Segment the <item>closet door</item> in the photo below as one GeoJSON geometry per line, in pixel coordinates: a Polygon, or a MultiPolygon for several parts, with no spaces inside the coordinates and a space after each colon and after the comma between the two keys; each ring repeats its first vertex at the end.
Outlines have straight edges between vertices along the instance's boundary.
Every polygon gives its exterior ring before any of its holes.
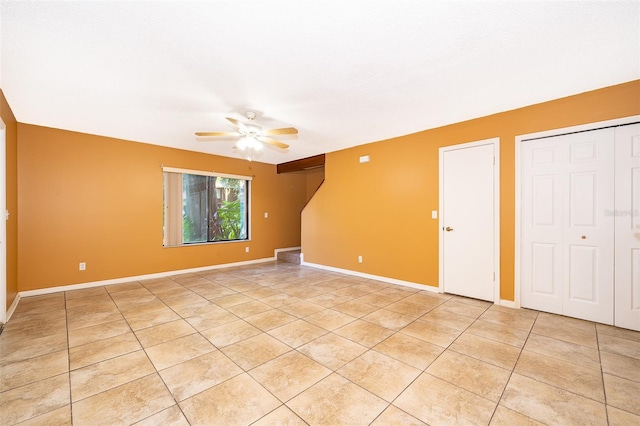
{"type": "Polygon", "coordinates": [[[615,325],[640,331],[640,124],[623,126],[616,129],[615,190],[615,211],[609,213],[615,218],[615,325]]]}
{"type": "Polygon", "coordinates": [[[609,324],[613,324],[614,268],[614,218],[606,212],[614,207],[614,151],[615,129],[603,129],[594,131],[573,134],[562,136],[562,142],[568,145],[568,162],[566,166],[567,185],[564,200],[564,222],[563,243],[564,253],[563,276],[563,315],[609,324]]]}
{"type": "Polygon", "coordinates": [[[611,324],[613,323],[613,248],[614,219],[605,212],[612,209],[614,200],[613,187],[614,129],[598,130],[522,142],[522,235],[521,260],[522,282],[522,305],[531,308],[611,324]]]}

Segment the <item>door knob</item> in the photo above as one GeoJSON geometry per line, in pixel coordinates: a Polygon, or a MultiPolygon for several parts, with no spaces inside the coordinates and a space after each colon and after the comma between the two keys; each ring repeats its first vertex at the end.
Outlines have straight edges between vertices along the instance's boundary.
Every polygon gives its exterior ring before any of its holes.
{"type": "Polygon", "coordinates": [[[586,239],[586,237],[587,236],[583,235],[582,234],[581,239],[585,240],[583,239],[586,239]]]}
{"type": "Polygon", "coordinates": [[[446,227],[445,230],[448,232],[452,231],[454,229],[450,227],[446,227]]]}

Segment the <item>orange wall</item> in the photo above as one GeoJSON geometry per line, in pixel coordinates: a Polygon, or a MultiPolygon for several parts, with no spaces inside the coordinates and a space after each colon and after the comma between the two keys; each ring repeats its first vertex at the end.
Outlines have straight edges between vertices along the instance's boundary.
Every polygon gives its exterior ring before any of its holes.
{"type": "Polygon", "coordinates": [[[324,179],[324,167],[320,167],[318,168],[312,169],[304,171],[306,175],[306,188],[307,200],[311,199],[319,187],[322,183],[324,179]]]}
{"type": "Polygon", "coordinates": [[[431,210],[438,210],[438,151],[440,147],[496,137],[500,137],[501,185],[501,299],[514,300],[515,178],[515,137],[519,135],[640,114],[640,80],[631,82],[413,134],[327,154],[325,168],[325,182],[302,212],[302,251],[307,262],[434,286],[438,286],[438,220],[431,220],[431,210]],[[359,164],[360,155],[370,155],[371,163],[359,164]],[[363,264],[356,261],[359,255],[363,255],[363,264]]]}
{"type": "Polygon", "coordinates": [[[17,206],[18,202],[17,167],[17,123],[14,115],[1,89],[0,90],[0,116],[6,127],[6,146],[5,150],[6,154],[6,207],[10,214],[6,224],[6,286],[7,308],[13,303],[18,291],[18,215],[17,206]]]}
{"type": "Polygon", "coordinates": [[[306,200],[306,179],[304,175],[290,174],[277,175],[275,165],[247,161],[19,123],[18,128],[19,235],[18,260],[19,278],[18,287],[21,291],[125,277],[272,257],[276,248],[300,246],[300,211],[306,200]],[[200,170],[213,170],[223,173],[255,176],[251,186],[251,241],[170,248],[162,248],[163,197],[161,164],[166,166],[200,170]],[[87,271],[78,271],[78,262],[87,262],[87,271]],[[250,247],[250,253],[245,253],[245,246],[250,247]]]}

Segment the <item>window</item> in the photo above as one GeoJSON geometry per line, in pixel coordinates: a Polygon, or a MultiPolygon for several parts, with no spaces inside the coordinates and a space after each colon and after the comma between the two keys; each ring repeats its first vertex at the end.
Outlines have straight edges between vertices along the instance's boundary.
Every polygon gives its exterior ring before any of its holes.
{"type": "Polygon", "coordinates": [[[250,177],[219,174],[163,167],[164,202],[163,245],[170,246],[212,242],[245,240],[249,238],[248,232],[249,188],[250,177]]]}

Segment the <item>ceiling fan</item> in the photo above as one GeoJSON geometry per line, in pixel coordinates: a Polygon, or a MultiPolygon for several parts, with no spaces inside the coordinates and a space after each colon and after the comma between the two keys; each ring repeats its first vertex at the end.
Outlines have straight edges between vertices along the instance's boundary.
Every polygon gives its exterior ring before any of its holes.
{"type": "Polygon", "coordinates": [[[293,135],[298,134],[298,129],[291,127],[263,130],[261,126],[253,122],[257,114],[252,111],[247,111],[246,115],[248,122],[244,123],[233,118],[225,117],[228,122],[238,130],[234,132],[223,131],[203,132],[195,132],[195,136],[206,137],[223,137],[240,138],[234,147],[241,151],[245,152],[249,161],[257,156],[256,153],[262,150],[263,144],[267,144],[283,150],[289,148],[288,144],[279,141],[271,138],[270,136],[285,135],[293,135]]]}

